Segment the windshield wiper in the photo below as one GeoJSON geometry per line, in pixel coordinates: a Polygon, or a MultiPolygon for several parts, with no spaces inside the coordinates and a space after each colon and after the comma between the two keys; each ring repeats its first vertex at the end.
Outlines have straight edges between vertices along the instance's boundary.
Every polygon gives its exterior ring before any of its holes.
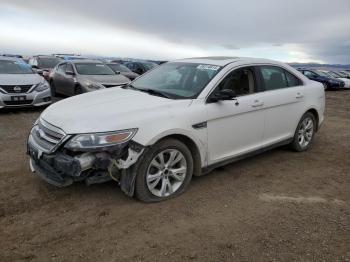
{"type": "Polygon", "coordinates": [[[168,94],[158,90],[150,89],[137,89],[143,92],[150,93],[148,94],[159,96],[170,99],[172,99],[172,97],[168,94]]]}
{"type": "Polygon", "coordinates": [[[121,87],[125,89],[130,89],[142,92],[145,92],[149,94],[154,95],[160,96],[165,98],[172,99],[172,98],[173,97],[168,94],[158,90],[151,89],[137,88],[131,84],[127,84],[121,87]]]}

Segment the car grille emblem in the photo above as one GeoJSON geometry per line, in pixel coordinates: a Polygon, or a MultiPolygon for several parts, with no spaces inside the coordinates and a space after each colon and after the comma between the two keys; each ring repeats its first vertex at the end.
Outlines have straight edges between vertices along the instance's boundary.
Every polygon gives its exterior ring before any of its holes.
{"type": "Polygon", "coordinates": [[[14,91],[18,93],[22,91],[22,88],[18,86],[15,86],[13,89],[14,91]]]}

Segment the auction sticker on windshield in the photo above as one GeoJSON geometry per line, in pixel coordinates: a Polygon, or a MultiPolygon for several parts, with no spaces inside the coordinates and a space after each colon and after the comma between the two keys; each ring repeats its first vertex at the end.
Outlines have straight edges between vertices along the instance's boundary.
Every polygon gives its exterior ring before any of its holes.
{"type": "Polygon", "coordinates": [[[220,67],[221,66],[209,65],[201,64],[197,66],[197,69],[202,70],[210,70],[217,71],[220,67]]]}

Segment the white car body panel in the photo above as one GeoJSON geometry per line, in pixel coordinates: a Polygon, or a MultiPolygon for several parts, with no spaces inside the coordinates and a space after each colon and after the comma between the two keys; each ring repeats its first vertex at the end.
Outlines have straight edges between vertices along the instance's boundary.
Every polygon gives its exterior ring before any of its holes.
{"type": "Polygon", "coordinates": [[[179,60],[179,62],[188,62],[224,66],[220,72],[214,77],[196,99],[171,100],[141,92],[117,87],[98,91],[69,98],[52,105],[43,112],[41,116],[45,121],[61,129],[68,134],[75,134],[113,131],[134,128],[139,129],[133,140],[145,146],[152,145],[164,136],[180,134],[188,137],[196,144],[200,153],[203,167],[268,146],[293,137],[298,122],[303,114],[310,109],[315,109],[319,114],[319,126],[323,120],[325,96],[323,86],[319,83],[309,80],[299,72],[287,65],[277,62],[261,59],[235,58],[225,59],[200,58],[179,60]],[[300,78],[304,82],[302,86],[281,89],[256,93],[236,98],[239,104],[235,106],[235,101],[224,101],[208,104],[206,100],[209,94],[228,72],[243,66],[254,66],[257,65],[273,65],[282,67],[300,78]],[[207,121],[207,128],[194,129],[192,125],[207,121]]]}

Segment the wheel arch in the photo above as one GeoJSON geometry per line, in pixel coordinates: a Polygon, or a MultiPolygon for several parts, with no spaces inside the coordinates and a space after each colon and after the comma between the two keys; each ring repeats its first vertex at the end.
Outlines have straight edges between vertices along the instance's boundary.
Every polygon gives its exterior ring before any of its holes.
{"type": "Polygon", "coordinates": [[[202,168],[202,160],[200,150],[196,142],[190,137],[184,134],[181,134],[178,133],[174,134],[170,134],[160,137],[157,141],[153,142],[156,143],[162,140],[172,138],[180,141],[186,145],[190,151],[192,155],[194,164],[193,169],[193,175],[195,176],[199,176],[203,173],[201,172],[202,168]]]}
{"type": "Polygon", "coordinates": [[[308,113],[308,112],[314,115],[316,122],[316,131],[318,131],[319,123],[319,116],[318,112],[315,108],[311,108],[309,109],[304,113],[308,113]]]}

